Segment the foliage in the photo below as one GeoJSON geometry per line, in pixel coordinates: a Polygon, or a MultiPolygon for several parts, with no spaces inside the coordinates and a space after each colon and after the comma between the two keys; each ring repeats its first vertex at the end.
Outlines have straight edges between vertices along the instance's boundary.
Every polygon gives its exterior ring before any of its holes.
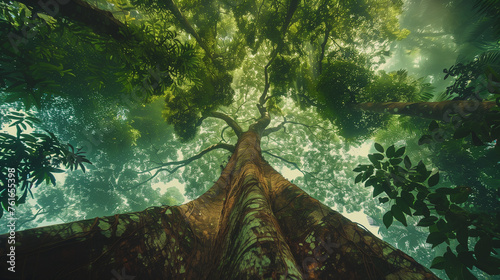
{"type": "Polygon", "coordinates": [[[500,155],[500,147],[497,141],[500,137],[500,88],[498,84],[500,77],[494,67],[488,61],[498,61],[498,52],[482,54],[478,59],[465,65],[460,63],[453,66],[449,69],[443,70],[446,74],[445,79],[449,76],[456,77],[455,83],[447,88],[446,94],[451,95],[458,95],[453,99],[466,100],[470,100],[468,106],[458,114],[452,114],[448,120],[440,125],[437,121],[432,121],[429,125],[428,130],[431,134],[425,134],[420,137],[419,144],[428,144],[434,141],[441,142],[449,138],[457,139],[468,138],[470,137],[470,141],[474,146],[493,145],[497,155],[500,155]],[[478,108],[480,103],[484,98],[487,100],[495,100],[496,105],[488,111],[483,114],[479,114],[475,112],[478,108]]]}
{"type": "Polygon", "coordinates": [[[391,203],[391,209],[383,215],[383,223],[388,229],[395,219],[408,227],[408,217],[422,216],[416,225],[422,227],[428,227],[429,233],[426,240],[433,248],[443,243],[448,245],[446,252],[442,257],[437,257],[433,260],[432,268],[444,269],[450,279],[476,279],[469,270],[475,266],[489,274],[494,275],[500,274],[500,261],[495,255],[495,249],[500,247],[499,225],[493,222],[500,218],[499,214],[481,213],[473,213],[460,206],[466,203],[471,191],[468,187],[460,186],[452,188],[439,186],[440,173],[430,171],[421,160],[416,166],[408,156],[404,156],[406,147],[395,148],[393,144],[386,149],[381,145],[375,142],[375,148],[378,152],[367,156],[372,164],[360,165],[353,170],[359,173],[354,181],[359,182],[364,182],[365,187],[373,187],[373,198],[385,193],[385,196],[379,198],[380,204],[391,203]]]}
{"type": "Polygon", "coordinates": [[[26,114],[18,112],[12,111],[7,117],[14,122],[9,127],[16,127],[16,132],[14,136],[8,133],[0,133],[0,167],[2,171],[2,188],[0,191],[0,199],[2,206],[0,209],[0,215],[12,205],[9,199],[11,193],[13,192],[15,196],[15,205],[25,203],[27,194],[31,192],[32,186],[36,187],[43,183],[56,185],[56,179],[54,174],[65,172],[60,167],[62,166],[70,170],[77,170],[79,166],[85,173],[85,168],[84,163],[91,164],[80,149],[75,150],[70,144],[62,145],[53,133],[46,131],[46,133],[23,133],[29,127],[34,128],[40,121],[31,114],[26,114]],[[8,180],[8,170],[14,168],[14,181],[13,185],[15,190],[11,192],[9,186],[12,181],[8,180]]]}
{"type": "Polygon", "coordinates": [[[454,83],[446,89],[446,94],[450,96],[455,96],[456,94],[455,100],[478,100],[489,99],[496,91],[497,95],[499,91],[498,84],[498,71],[500,68],[500,51],[490,51],[482,53],[478,58],[466,64],[458,63],[442,71],[446,74],[444,77],[445,81],[448,77],[455,77],[454,83]]]}

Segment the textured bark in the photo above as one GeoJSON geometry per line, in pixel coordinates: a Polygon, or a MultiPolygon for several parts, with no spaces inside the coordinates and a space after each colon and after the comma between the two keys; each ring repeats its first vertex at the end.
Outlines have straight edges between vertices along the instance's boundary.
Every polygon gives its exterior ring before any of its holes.
{"type": "MultiPolygon", "coordinates": [[[[28,230],[16,233],[16,273],[0,270],[0,279],[131,279],[140,279],[438,279],[429,271],[406,255],[321,203],[281,176],[262,158],[260,148],[260,135],[263,129],[255,130],[251,129],[240,137],[233,155],[217,181],[208,191],[197,199],[180,206],[152,207],[140,212],[124,214],[28,230]]],[[[7,262],[8,247],[5,234],[0,241],[0,262],[7,262]]]]}
{"type": "Polygon", "coordinates": [[[355,109],[377,113],[387,113],[419,117],[449,122],[453,115],[457,115],[461,118],[467,118],[471,117],[480,118],[496,104],[495,102],[465,101],[442,101],[440,102],[396,102],[374,103],[361,103],[354,106],[355,109]]]}

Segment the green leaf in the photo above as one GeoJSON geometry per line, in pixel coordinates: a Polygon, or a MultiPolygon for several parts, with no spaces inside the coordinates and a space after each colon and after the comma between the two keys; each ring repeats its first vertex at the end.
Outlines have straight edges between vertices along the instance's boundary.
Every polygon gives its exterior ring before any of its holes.
{"type": "Polygon", "coordinates": [[[402,191],[401,194],[402,199],[411,207],[413,206],[414,200],[415,199],[413,195],[413,194],[408,191],[402,191]]]}
{"type": "Polygon", "coordinates": [[[435,174],[431,176],[428,180],[428,183],[429,187],[432,187],[438,184],[439,182],[439,172],[436,172],[435,174]]]}
{"type": "Polygon", "coordinates": [[[407,226],[406,218],[401,209],[398,205],[392,205],[391,210],[392,214],[396,220],[397,220],[403,224],[405,226],[407,226]]]}
{"type": "Polygon", "coordinates": [[[476,264],[477,268],[478,268],[491,275],[499,275],[500,273],[500,259],[490,256],[488,257],[477,261],[476,264]]]}
{"type": "Polygon", "coordinates": [[[474,248],[474,252],[477,259],[480,261],[489,257],[492,250],[491,238],[487,237],[482,237],[476,244],[474,248]]]}
{"type": "Polygon", "coordinates": [[[445,268],[446,262],[444,257],[440,256],[433,258],[433,260],[431,266],[431,268],[436,269],[440,269],[440,270],[445,268]]]}
{"type": "Polygon", "coordinates": [[[462,203],[466,202],[468,198],[469,194],[468,192],[462,191],[460,192],[455,194],[451,194],[450,197],[451,202],[459,204],[462,203]]]}
{"type": "Polygon", "coordinates": [[[415,216],[423,216],[427,217],[430,215],[430,211],[425,203],[421,200],[416,200],[413,207],[413,209],[417,210],[412,214],[415,216]]]}
{"type": "Polygon", "coordinates": [[[357,175],[355,179],[355,184],[359,183],[359,181],[360,183],[363,177],[363,173],[361,173],[357,175]]]}
{"type": "Polygon", "coordinates": [[[468,228],[466,227],[461,227],[456,231],[456,235],[458,242],[464,246],[468,247],[468,228]]]}
{"type": "Polygon", "coordinates": [[[56,184],[56,179],[52,173],[48,173],[48,174],[50,178],[51,183],[55,186],[56,184]]]}
{"type": "Polygon", "coordinates": [[[389,160],[390,164],[396,166],[394,165],[398,165],[404,160],[400,158],[393,158],[389,160]]]}
{"type": "Polygon", "coordinates": [[[436,210],[442,210],[444,211],[448,209],[450,203],[446,195],[438,193],[430,193],[427,198],[429,201],[431,203],[435,205],[436,210]]]}
{"type": "Polygon", "coordinates": [[[460,139],[465,137],[469,135],[471,131],[469,130],[471,129],[466,128],[462,126],[463,127],[458,128],[455,132],[453,136],[454,139],[460,139]]]}
{"type": "Polygon", "coordinates": [[[368,169],[370,165],[365,165],[361,164],[359,165],[352,171],[356,172],[360,172],[368,170],[368,169]]]}
{"type": "Polygon", "coordinates": [[[386,151],[386,153],[387,157],[391,158],[395,156],[395,149],[394,145],[392,145],[388,147],[386,151]]]}
{"type": "Polygon", "coordinates": [[[394,157],[399,157],[403,156],[403,155],[405,152],[405,147],[402,147],[398,149],[395,153],[394,157]]]}
{"type": "Polygon", "coordinates": [[[382,197],[384,198],[379,198],[379,203],[383,204],[384,203],[388,202],[390,199],[387,197],[382,197]]]}
{"type": "Polygon", "coordinates": [[[428,217],[423,218],[418,222],[417,226],[426,227],[433,225],[438,219],[438,218],[434,216],[430,216],[428,217]]]}
{"type": "Polygon", "coordinates": [[[423,135],[418,141],[418,145],[429,144],[432,142],[432,136],[430,135],[423,135]]]}
{"type": "Polygon", "coordinates": [[[374,145],[376,150],[381,153],[384,153],[384,148],[379,143],[375,143],[374,145]]]}
{"type": "Polygon", "coordinates": [[[388,211],[385,215],[384,213],[383,220],[383,222],[387,229],[388,228],[389,228],[393,221],[393,216],[391,212],[392,211],[388,211]]]}
{"type": "Polygon", "coordinates": [[[378,162],[384,159],[384,156],[382,154],[376,153],[374,154],[369,154],[368,156],[369,160],[375,165],[380,163],[378,162]]]}
{"type": "Polygon", "coordinates": [[[382,184],[375,184],[374,187],[373,193],[373,197],[375,197],[382,193],[383,191],[384,193],[384,189],[382,184]]]}
{"type": "Polygon", "coordinates": [[[447,240],[447,238],[445,234],[439,231],[437,231],[429,234],[429,235],[427,238],[426,242],[431,244],[433,245],[432,248],[433,248],[447,240]]]}
{"type": "Polygon", "coordinates": [[[476,261],[473,256],[473,252],[469,251],[464,251],[466,252],[458,252],[458,258],[464,265],[470,269],[472,269],[476,261]]]}
{"type": "Polygon", "coordinates": [[[409,157],[407,156],[405,156],[404,161],[405,168],[410,169],[412,165],[409,157]]]}
{"type": "Polygon", "coordinates": [[[397,205],[405,214],[410,215],[411,215],[411,212],[409,204],[401,197],[397,197],[396,199],[396,203],[397,205]]]}
{"type": "Polygon", "coordinates": [[[455,189],[443,187],[444,188],[439,188],[435,190],[437,194],[438,193],[449,195],[454,194],[459,192],[459,190],[457,189],[455,189]]]}
{"type": "Polygon", "coordinates": [[[438,129],[439,127],[438,123],[434,120],[433,119],[429,125],[429,131],[433,132],[434,131],[438,129]]]}

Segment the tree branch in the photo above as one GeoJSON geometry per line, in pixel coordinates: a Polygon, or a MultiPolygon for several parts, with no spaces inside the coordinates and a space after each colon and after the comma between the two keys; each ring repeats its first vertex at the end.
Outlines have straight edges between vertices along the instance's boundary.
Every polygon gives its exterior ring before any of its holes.
{"type": "Polygon", "coordinates": [[[208,147],[197,154],[187,159],[180,161],[176,161],[164,163],[160,163],[158,166],[138,173],[146,173],[151,171],[157,169],[153,176],[142,182],[134,186],[134,188],[146,183],[150,181],[156,177],[160,172],[165,171],[169,172],[171,174],[183,167],[200,158],[207,153],[217,149],[225,149],[232,153],[234,152],[236,146],[232,145],[223,143],[218,143],[208,147]],[[173,165],[178,165],[172,169],[164,168],[173,165]]]}
{"type": "Polygon", "coordinates": [[[174,0],[166,0],[166,4],[167,8],[171,11],[184,29],[190,34],[194,37],[197,42],[206,53],[208,57],[212,59],[213,58],[213,54],[205,43],[182,13],[174,2],[174,0]]]}
{"type": "Polygon", "coordinates": [[[285,121],[281,123],[277,126],[272,128],[269,128],[265,129],[262,135],[263,137],[266,136],[270,135],[270,134],[278,131],[283,128],[284,130],[284,125],[286,122],[286,118],[285,121]]]}
{"type": "Polygon", "coordinates": [[[281,29],[281,39],[277,46],[271,54],[271,57],[264,69],[265,79],[264,91],[263,92],[259,99],[259,105],[264,106],[268,99],[267,95],[270,85],[268,75],[268,69],[275,59],[283,46],[283,42],[286,33],[291,22],[293,16],[298,7],[300,0],[291,0],[287,10],[287,14],[285,20],[281,29]]]}
{"type": "Polygon", "coordinates": [[[223,113],[217,112],[211,112],[206,116],[211,117],[218,118],[224,120],[233,130],[239,139],[240,136],[243,132],[242,128],[239,125],[234,119],[227,115],[223,113]]]}
{"type": "Polygon", "coordinates": [[[43,208],[42,208],[38,210],[33,217],[29,218],[30,219],[25,220],[18,225],[16,225],[18,229],[19,228],[20,228],[25,224],[36,219],[39,214],[46,214],[47,212],[48,211],[43,211],[42,213],[43,208]]]}
{"type": "Polygon", "coordinates": [[[322,181],[327,183],[333,186],[332,182],[331,184],[331,179],[327,179],[319,178],[314,174],[317,174],[317,172],[311,172],[305,171],[300,168],[299,167],[297,163],[287,160],[284,158],[273,154],[268,151],[263,151],[263,153],[265,153],[271,156],[281,160],[291,165],[304,175],[309,175],[315,179],[319,181],[322,181]]]}
{"type": "Polygon", "coordinates": [[[123,34],[130,34],[130,32],[126,32],[129,28],[113,16],[111,12],[107,11],[101,10],[82,0],[71,0],[59,5],[58,2],[51,2],[55,4],[50,5],[51,1],[25,0],[15,0],[33,8],[34,12],[47,14],[55,18],[58,17],[63,17],[80,22],[91,28],[96,33],[102,35],[109,35],[120,42],[128,38],[123,34]]]}
{"type": "Polygon", "coordinates": [[[270,122],[270,116],[267,110],[264,105],[258,104],[257,105],[257,106],[261,115],[261,117],[254,123],[250,125],[249,130],[250,130],[257,132],[261,136],[263,132],[270,122]]]}
{"type": "Polygon", "coordinates": [[[263,133],[262,136],[266,136],[270,135],[270,134],[278,131],[282,128],[284,128],[284,125],[287,124],[291,124],[300,125],[305,127],[310,131],[312,135],[315,135],[312,130],[314,128],[318,128],[324,131],[328,131],[327,129],[322,127],[318,125],[309,125],[297,122],[291,121],[287,121],[285,117],[284,120],[284,121],[277,126],[275,127],[266,129],[263,133]]]}
{"type": "Polygon", "coordinates": [[[269,77],[268,73],[268,69],[274,60],[277,56],[278,52],[276,48],[272,53],[271,56],[271,58],[264,68],[265,83],[263,92],[259,99],[259,104],[262,106],[264,106],[267,100],[267,93],[270,87],[269,77]]]}
{"type": "Polygon", "coordinates": [[[325,33],[324,39],[322,44],[321,45],[321,51],[318,63],[318,71],[320,75],[322,72],[322,62],[324,58],[326,47],[326,45],[328,41],[330,30],[327,26],[325,33]]]}
{"type": "Polygon", "coordinates": [[[281,160],[293,166],[304,175],[309,173],[302,170],[297,164],[297,163],[287,160],[284,158],[273,154],[268,151],[263,151],[263,153],[265,153],[271,156],[281,160]]]}

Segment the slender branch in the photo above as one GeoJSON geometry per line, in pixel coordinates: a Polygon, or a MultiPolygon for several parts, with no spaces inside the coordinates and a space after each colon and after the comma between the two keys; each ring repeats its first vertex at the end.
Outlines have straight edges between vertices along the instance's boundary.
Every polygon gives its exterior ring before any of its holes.
{"type": "Polygon", "coordinates": [[[286,128],[283,126],[286,124],[291,124],[303,126],[307,128],[311,133],[313,136],[314,134],[312,130],[314,128],[318,128],[324,131],[328,131],[329,130],[325,128],[318,125],[309,125],[297,122],[291,121],[286,120],[286,118],[284,118],[284,121],[277,126],[272,128],[269,128],[264,131],[262,135],[264,136],[268,136],[270,134],[278,131],[282,128],[286,128]]]}
{"type": "Polygon", "coordinates": [[[274,49],[271,55],[271,58],[264,68],[265,83],[263,92],[259,99],[259,104],[262,106],[264,106],[266,101],[267,101],[266,97],[270,86],[269,78],[268,69],[274,60],[277,56],[278,52],[277,49],[274,49]]]}
{"type": "Polygon", "coordinates": [[[263,153],[265,153],[271,156],[281,160],[291,165],[304,175],[309,175],[319,181],[322,181],[327,183],[333,186],[334,185],[330,182],[333,180],[329,179],[319,178],[314,174],[317,174],[317,172],[311,172],[305,171],[300,168],[297,163],[290,161],[284,158],[273,154],[268,151],[263,151],[263,153]]]}
{"type": "Polygon", "coordinates": [[[287,10],[286,18],[281,29],[281,39],[277,46],[271,54],[271,57],[264,69],[265,81],[264,90],[262,94],[259,99],[259,104],[263,107],[268,99],[267,94],[270,87],[268,73],[268,69],[273,62],[284,45],[283,40],[290,24],[293,16],[298,7],[300,0],[291,0],[287,10]]]}
{"type": "Polygon", "coordinates": [[[217,112],[211,112],[206,116],[211,117],[218,118],[224,120],[233,130],[237,136],[239,138],[243,131],[239,124],[232,118],[229,116],[223,113],[217,112]]]}
{"type": "Polygon", "coordinates": [[[156,177],[160,172],[165,171],[169,172],[171,174],[183,167],[200,158],[204,155],[214,150],[219,149],[224,149],[230,151],[231,153],[235,151],[235,146],[233,145],[222,143],[218,143],[208,147],[197,154],[187,159],[183,160],[164,163],[159,163],[159,166],[154,167],[144,171],[138,173],[145,173],[150,172],[156,169],[156,171],[151,177],[144,181],[134,186],[134,188],[146,183],[150,181],[156,177]],[[169,169],[165,167],[172,166],[173,165],[177,165],[173,169],[169,169]]]}
{"type": "Polygon", "coordinates": [[[271,156],[281,160],[293,166],[304,175],[309,173],[310,172],[303,171],[297,164],[297,163],[290,161],[284,158],[273,154],[268,151],[263,151],[263,153],[265,153],[271,156]]]}
{"type": "Polygon", "coordinates": [[[25,220],[21,223],[19,225],[15,225],[18,227],[16,228],[20,228],[25,224],[36,219],[39,214],[46,214],[47,212],[48,211],[43,211],[42,213],[43,208],[39,209],[35,215],[29,219],[25,220]]]}

